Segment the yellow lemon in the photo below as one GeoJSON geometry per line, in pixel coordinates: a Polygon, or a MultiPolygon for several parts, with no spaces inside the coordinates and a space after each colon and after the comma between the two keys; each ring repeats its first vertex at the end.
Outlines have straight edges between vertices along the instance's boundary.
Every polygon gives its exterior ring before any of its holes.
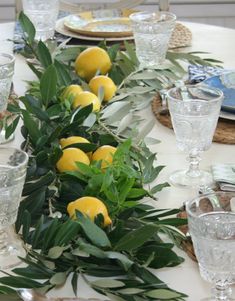
{"type": "MultiPolygon", "coordinates": [[[[65,148],[67,146],[78,143],[90,143],[86,138],[78,136],[71,136],[67,138],[63,138],[59,140],[61,141],[59,142],[62,148],[65,148]]],[[[92,154],[93,153],[90,152],[86,153],[89,159],[91,159],[92,154]]]]}
{"type": "Polygon", "coordinates": [[[75,96],[75,97],[73,101],[73,107],[74,109],[78,107],[78,106],[82,106],[83,107],[87,106],[91,104],[93,104],[93,111],[96,112],[100,111],[100,109],[101,105],[99,100],[97,96],[94,94],[88,91],[84,91],[75,96]]]}
{"type": "Polygon", "coordinates": [[[89,47],[78,55],[75,62],[75,69],[77,74],[88,81],[99,71],[101,75],[102,74],[106,74],[111,68],[112,64],[109,56],[107,52],[103,49],[99,47],[89,47]]]}
{"type": "Polygon", "coordinates": [[[107,76],[102,75],[100,76],[96,76],[91,79],[89,83],[89,86],[92,92],[98,96],[99,88],[102,87],[104,88],[104,101],[108,101],[115,95],[117,88],[112,79],[107,76]]]}
{"type": "Polygon", "coordinates": [[[83,91],[82,87],[79,85],[69,85],[69,86],[65,88],[62,94],[62,100],[65,100],[63,99],[68,98],[72,96],[74,97],[83,91]]]}
{"type": "Polygon", "coordinates": [[[86,196],[69,203],[67,207],[67,210],[70,217],[73,218],[76,210],[80,211],[82,213],[87,216],[92,220],[94,221],[95,217],[99,214],[102,214],[104,218],[104,226],[109,226],[112,222],[108,214],[107,208],[106,207],[104,203],[97,198],[88,196],[86,196]]]}
{"type": "Polygon", "coordinates": [[[62,155],[56,164],[56,166],[59,172],[71,171],[75,171],[80,169],[76,166],[76,162],[81,162],[88,165],[90,164],[90,161],[86,153],[81,150],[77,148],[68,148],[64,150],[62,155]]]}
{"type": "Polygon", "coordinates": [[[72,144],[79,143],[90,143],[86,138],[78,136],[71,136],[67,138],[64,138],[60,139],[60,144],[62,148],[63,148],[72,144]]]}
{"type": "Polygon", "coordinates": [[[104,145],[100,147],[93,153],[92,157],[92,161],[102,161],[101,164],[101,168],[104,169],[110,165],[113,161],[113,156],[117,149],[115,147],[108,145],[104,145]]]}

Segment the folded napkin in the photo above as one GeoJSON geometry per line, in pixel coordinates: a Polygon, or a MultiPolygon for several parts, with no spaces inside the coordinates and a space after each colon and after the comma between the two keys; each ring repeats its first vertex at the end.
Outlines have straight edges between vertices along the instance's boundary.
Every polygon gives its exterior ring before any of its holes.
{"type": "Polygon", "coordinates": [[[212,170],[213,177],[215,181],[219,186],[221,190],[226,191],[235,191],[235,164],[216,164],[211,166],[212,170]]]}
{"type": "Polygon", "coordinates": [[[195,84],[200,82],[203,81],[208,78],[216,75],[220,75],[226,71],[226,70],[219,67],[210,66],[194,65],[189,65],[188,68],[188,80],[191,84],[195,84]]]}

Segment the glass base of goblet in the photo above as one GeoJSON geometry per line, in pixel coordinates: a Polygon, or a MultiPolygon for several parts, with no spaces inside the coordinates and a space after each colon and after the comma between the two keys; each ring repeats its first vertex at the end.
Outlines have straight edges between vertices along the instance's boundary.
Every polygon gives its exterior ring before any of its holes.
{"type": "Polygon", "coordinates": [[[213,183],[213,179],[211,173],[210,173],[206,171],[200,170],[200,175],[196,177],[192,177],[187,174],[187,170],[178,170],[176,171],[170,175],[169,180],[170,184],[180,187],[190,187],[207,186],[211,186],[213,183]]]}
{"type": "Polygon", "coordinates": [[[22,245],[22,241],[21,241],[14,232],[13,226],[5,229],[0,229],[0,270],[4,270],[15,267],[21,263],[21,261],[18,257],[25,257],[26,253],[22,245]]]}
{"type": "Polygon", "coordinates": [[[6,139],[5,136],[5,131],[6,130],[2,129],[0,131],[0,145],[3,144],[5,144],[12,141],[14,138],[15,137],[13,133],[9,138],[6,139]]]}

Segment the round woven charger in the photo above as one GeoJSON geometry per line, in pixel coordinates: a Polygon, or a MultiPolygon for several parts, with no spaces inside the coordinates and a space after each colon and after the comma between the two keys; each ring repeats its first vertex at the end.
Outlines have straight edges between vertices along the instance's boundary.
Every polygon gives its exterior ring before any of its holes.
{"type": "MultiPolygon", "coordinates": [[[[221,118],[219,118],[219,119],[216,130],[213,139],[214,143],[215,142],[226,144],[235,144],[235,121],[221,118]]],[[[172,125],[170,115],[168,109],[162,107],[161,100],[159,94],[157,94],[154,98],[152,102],[152,110],[157,120],[163,125],[169,128],[172,128],[172,125]]]]}
{"type": "Polygon", "coordinates": [[[192,38],[192,34],[190,30],[184,25],[180,23],[176,23],[176,25],[171,37],[169,44],[169,47],[170,49],[183,47],[190,46],[191,44],[192,38]]]}

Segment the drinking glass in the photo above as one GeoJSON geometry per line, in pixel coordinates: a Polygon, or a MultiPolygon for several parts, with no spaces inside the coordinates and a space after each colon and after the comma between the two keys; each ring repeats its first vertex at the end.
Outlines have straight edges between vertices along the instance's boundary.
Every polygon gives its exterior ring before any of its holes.
{"type": "Polygon", "coordinates": [[[13,230],[12,226],[15,222],[17,217],[17,213],[25,178],[28,159],[28,155],[24,152],[15,148],[5,148],[1,147],[0,150],[0,269],[5,269],[16,265],[21,262],[18,256],[24,256],[25,252],[20,241],[17,237],[13,230]]]}
{"type": "Polygon", "coordinates": [[[218,192],[209,194],[202,195],[190,201],[186,202],[186,208],[188,219],[189,229],[192,239],[196,256],[199,264],[200,273],[203,279],[213,284],[212,295],[214,297],[203,299],[206,300],[218,300],[229,301],[232,291],[230,285],[235,282],[235,201],[235,192],[218,192]]]}
{"type": "Polygon", "coordinates": [[[175,25],[176,16],[173,13],[160,11],[162,12],[139,12],[131,14],[129,18],[130,18],[132,26],[136,49],[136,53],[141,67],[148,68],[153,68],[158,66],[164,62],[170,38],[175,25]]]}
{"type": "Polygon", "coordinates": [[[53,38],[54,34],[56,21],[58,16],[59,6],[59,0],[23,0],[23,8],[24,12],[30,19],[33,24],[34,24],[36,31],[35,39],[45,41],[49,39],[53,38]]]}
{"type": "MultiPolygon", "coordinates": [[[[0,53],[0,113],[4,112],[6,110],[10,93],[13,75],[14,73],[14,69],[15,59],[13,55],[5,53],[0,53]]],[[[5,131],[2,127],[2,129],[0,129],[0,144],[6,143],[7,142],[11,140],[14,136],[12,135],[9,139],[5,140],[5,131]]]]}
{"type": "Polygon", "coordinates": [[[201,152],[208,150],[211,145],[213,136],[217,123],[223,97],[223,94],[220,90],[206,86],[200,85],[195,86],[186,86],[173,88],[168,91],[167,95],[168,105],[178,148],[188,154],[189,167],[188,170],[179,170],[174,172],[170,177],[170,181],[173,185],[184,186],[209,186],[213,182],[211,173],[199,169],[200,155],[201,152]]]}

